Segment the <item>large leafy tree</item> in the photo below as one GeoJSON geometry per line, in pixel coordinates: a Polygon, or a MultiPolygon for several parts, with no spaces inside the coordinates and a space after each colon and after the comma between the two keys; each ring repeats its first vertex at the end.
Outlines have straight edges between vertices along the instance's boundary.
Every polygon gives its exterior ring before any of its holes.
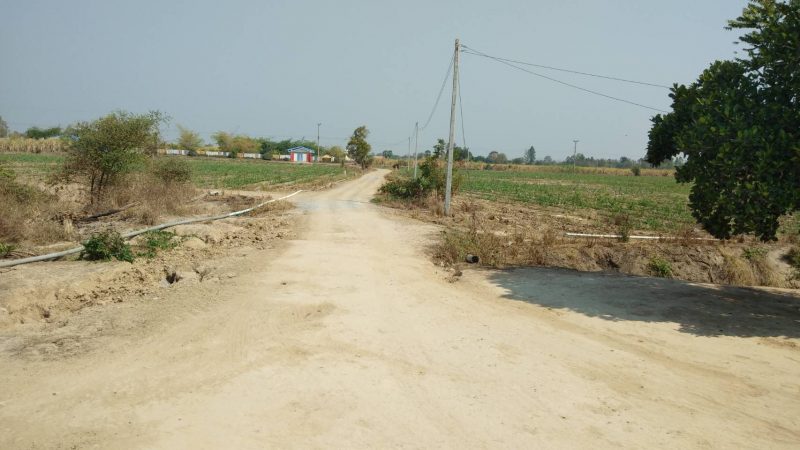
{"type": "Polygon", "coordinates": [[[732,61],[716,61],[690,86],[676,85],[671,89],[672,112],[653,117],[646,158],[649,163],[658,164],[682,153],[686,156],[686,163],[676,169],[677,181],[694,183],[690,195],[690,206],[694,216],[714,237],[727,238],[737,234],[753,233],[763,240],[775,240],[781,216],[800,209],[800,0],[751,0],[740,17],[729,22],[729,29],[747,30],[740,40],[745,44],[746,57],[732,61]]]}
{"type": "Polygon", "coordinates": [[[365,125],[356,128],[347,145],[347,150],[349,157],[356,161],[364,170],[372,163],[372,157],[370,156],[371,146],[366,139],[369,133],[369,132],[365,125]]]}
{"type": "Polygon", "coordinates": [[[107,187],[119,180],[121,176],[130,171],[147,156],[154,154],[159,142],[159,126],[166,120],[165,116],[158,112],[139,115],[121,111],[113,113],[91,122],[80,122],[69,127],[64,132],[64,137],[69,144],[69,153],[64,165],[65,175],[70,176],[77,176],[86,180],[89,185],[92,203],[101,197],[107,187]]]}

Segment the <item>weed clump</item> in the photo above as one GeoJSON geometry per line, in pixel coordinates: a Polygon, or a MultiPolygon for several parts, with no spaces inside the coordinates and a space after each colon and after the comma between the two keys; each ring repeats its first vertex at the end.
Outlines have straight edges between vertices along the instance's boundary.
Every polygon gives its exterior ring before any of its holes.
{"type": "Polygon", "coordinates": [[[620,237],[620,242],[627,242],[630,240],[630,236],[632,228],[632,222],[630,214],[625,213],[621,213],[614,216],[613,221],[616,227],[620,237]]]}
{"type": "Polygon", "coordinates": [[[671,278],[673,274],[671,264],[667,261],[659,257],[653,257],[648,264],[648,268],[651,274],[657,277],[664,278],[671,278]]]}
{"type": "Polygon", "coordinates": [[[767,249],[762,247],[750,247],[743,250],[742,256],[746,259],[752,262],[756,261],[761,260],[766,257],[767,253],[767,249]]]}
{"type": "Polygon", "coordinates": [[[137,256],[152,258],[156,256],[159,250],[169,250],[175,248],[178,244],[175,233],[161,230],[148,232],[143,235],[143,250],[139,252],[137,256]]]}
{"type": "Polygon", "coordinates": [[[120,234],[114,230],[108,230],[102,232],[93,234],[87,241],[83,243],[84,249],[80,255],[81,259],[107,261],[113,258],[122,261],[133,262],[134,256],[130,246],[124,240],[120,234]]]}
{"type": "Polygon", "coordinates": [[[16,248],[14,245],[10,244],[0,243],[0,258],[3,258],[7,256],[16,248]]]}

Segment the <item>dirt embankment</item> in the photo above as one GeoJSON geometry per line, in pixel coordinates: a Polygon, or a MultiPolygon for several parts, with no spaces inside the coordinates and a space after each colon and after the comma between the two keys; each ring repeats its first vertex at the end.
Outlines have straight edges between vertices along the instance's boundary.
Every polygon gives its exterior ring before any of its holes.
{"type": "MultiPolygon", "coordinates": [[[[792,243],[781,241],[767,245],[750,238],[733,241],[716,241],[700,229],[683,230],[660,240],[631,240],[622,243],[619,239],[568,237],[565,233],[620,234],[620,226],[610,222],[592,211],[569,211],[518,204],[493,202],[462,194],[453,200],[453,217],[444,217],[438,207],[421,207],[384,199],[382,203],[397,209],[409,217],[446,226],[441,241],[433,250],[435,259],[443,264],[457,266],[463,262],[466,254],[479,255],[482,264],[491,267],[528,266],[560,267],[585,271],[606,271],[643,276],[653,276],[698,282],[745,286],[766,286],[786,288],[800,288],[800,283],[795,272],[784,259],[792,243]]],[[[649,231],[628,229],[628,235],[656,235],[649,231]]]]}
{"type": "MultiPolygon", "coordinates": [[[[38,326],[58,326],[67,320],[73,312],[91,305],[157,299],[166,291],[183,285],[201,283],[213,284],[237,276],[236,257],[253,251],[273,248],[279,245],[281,240],[293,236],[297,214],[291,211],[291,205],[284,202],[276,202],[246,216],[222,220],[175,227],[169,230],[175,233],[176,248],[159,252],[153,257],[138,256],[133,263],[118,261],[107,262],[61,261],[37,263],[0,270],[0,329],[23,324],[38,326]]],[[[255,201],[265,198],[263,192],[248,196],[240,194],[217,196],[205,201],[199,211],[203,213],[250,206],[255,201]]],[[[113,219],[92,224],[91,229],[122,226],[120,221],[113,219]]],[[[130,242],[136,250],[144,236],[140,236],[130,242]]]]}

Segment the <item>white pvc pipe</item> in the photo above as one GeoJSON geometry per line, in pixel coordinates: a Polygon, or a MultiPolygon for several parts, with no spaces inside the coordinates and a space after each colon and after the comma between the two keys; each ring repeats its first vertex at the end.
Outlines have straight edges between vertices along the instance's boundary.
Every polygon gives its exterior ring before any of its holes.
{"type": "MultiPolygon", "coordinates": [[[[215,216],[189,219],[185,219],[158,225],[144,229],[122,234],[123,238],[128,239],[147,232],[155,231],[180,225],[217,220],[236,216],[250,212],[267,204],[286,199],[303,192],[303,190],[299,190],[291,194],[277,199],[269,200],[247,209],[219,215],[215,216]]],[[[75,248],[59,252],[43,255],[19,259],[4,261],[0,261],[0,268],[11,267],[18,265],[49,260],[55,259],[81,252],[85,246],[81,246],[75,248]]]]}

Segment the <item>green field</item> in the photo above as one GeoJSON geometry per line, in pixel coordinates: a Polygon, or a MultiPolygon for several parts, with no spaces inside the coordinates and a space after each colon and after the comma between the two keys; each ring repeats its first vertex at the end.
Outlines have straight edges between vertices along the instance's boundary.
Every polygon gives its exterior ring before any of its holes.
{"type": "Polygon", "coordinates": [[[677,183],[672,176],[640,176],[559,172],[464,170],[461,190],[489,200],[522,202],[568,210],[592,210],[610,218],[617,214],[629,214],[635,228],[658,231],[673,231],[685,225],[694,223],[687,203],[690,185],[677,183]]]}
{"type": "MultiPolygon", "coordinates": [[[[287,162],[274,162],[255,160],[235,160],[219,158],[196,157],[198,158],[183,158],[192,168],[192,181],[199,188],[210,188],[238,189],[257,184],[263,187],[277,187],[283,185],[304,185],[329,182],[355,176],[360,172],[356,168],[348,167],[346,177],[343,169],[337,164],[294,164],[287,162]]],[[[0,163],[4,163],[21,177],[36,180],[43,180],[58,169],[64,160],[64,156],[50,154],[0,153],[0,163]]]]}
{"type": "MultiPolygon", "coordinates": [[[[186,158],[192,170],[192,181],[199,187],[236,189],[251,185],[258,184],[265,186],[273,186],[291,184],[304,184],[321,183],[345,179],[344,169],[337,164],[295,164],[287,162],[250,161],[204,158],[186,158]]],[[[349,177],[356,175],[356,169],[348,166],[347,171],[349,177]]]]}
{"type": "Polygon", "coordinates": [[[65,156],[54,154],[11,153],[0,153],[0,163],[12,169],[19,176],[26,178],[44,180],[49,175],[57,170],[63,162],[65,156]]]}

